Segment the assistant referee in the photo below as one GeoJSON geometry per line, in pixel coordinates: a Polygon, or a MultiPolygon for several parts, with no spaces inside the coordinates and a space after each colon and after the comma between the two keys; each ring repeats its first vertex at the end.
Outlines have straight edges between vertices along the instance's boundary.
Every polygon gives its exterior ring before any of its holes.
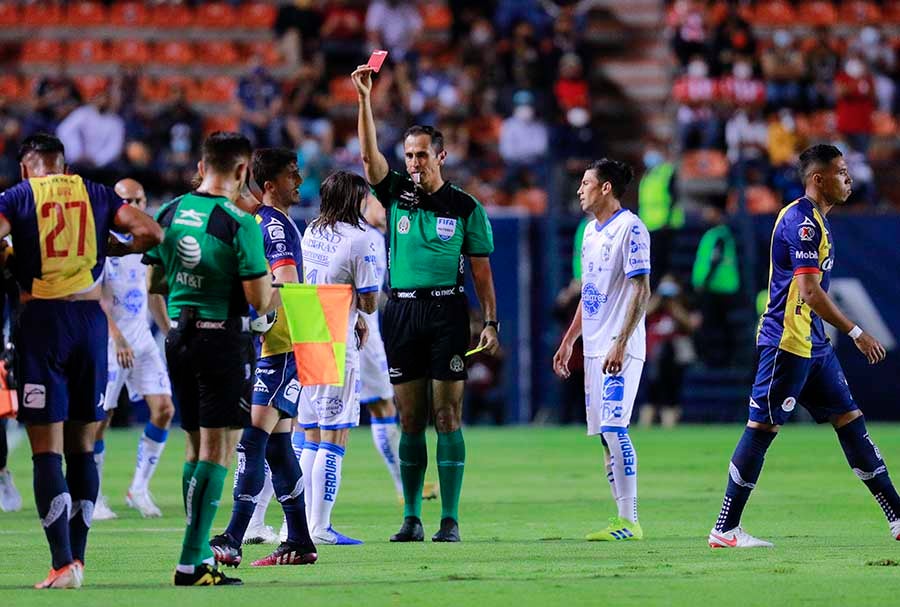
{"type": "Polygon", "coordinates": [[[389,170],[387,161],[378,149],[371,101],[372,69],[361,65],[352,74],[359,101],[358,128],[366,179],[372,184],[376,198],[388,210],[390,298],[384,312],[384,332],[390,379],[395,388],[402,430],[399,451],[405,505],[403,526],[390,540],[396,542],[424,541],[420,500],[427,464],[425,432],[430,405],[438,434],[437,457],[442,507],[440,529],[431,539],[437,542],[459,542],[458,509],[465,459],[465,446],[460,426],[466,365],[465,354],[470,338],[467,300],[464,293],[464,257],[470,259],[475,288],[486,318],[479,345],[492,355],[499,348],[495,293],[489,257],[493,250],[493,235],[485,210],[475,198],[442,178],[441,169],[446,156],[441,132],[430,126],[410,126],[403,139],[407,175],[389,170]]]}

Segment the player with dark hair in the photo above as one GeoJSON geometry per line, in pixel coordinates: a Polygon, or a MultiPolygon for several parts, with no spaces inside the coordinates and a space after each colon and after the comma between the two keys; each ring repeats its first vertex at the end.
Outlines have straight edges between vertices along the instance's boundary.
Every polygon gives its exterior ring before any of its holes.
{"type": "Polygon", "coordinates": [[[173,390],[181,407],[181,425],[188,435],[183,473],[183,492],[187,521],[183,547],[174,578],[175,585],[217,585],[241,583],[218,572],[208,537],[221,497],[225,478],[241,429],[249,424],[249,405],[244,398],[249,392],[253,365],[246,359],[251,327],[245,319],[250,303],[261,316],[278,306],[280,301],[272,287],[260,231],[254,217],[235,206],[246,180],[252,152],[249,140],[238,133],[214,132],[204,141],[198,169],[202,181],[196,190],[175,199],[162,207],[156,218],[165,230],[164,242],[145,254],[144,262],[153,265],[150,283],[157,284],[163,275],[168,287],[168,312],[171,328],[166,339],[166,354],[173,390]]]}
{"type": "Polygon", "coordinates": [[[493,237],[486,211],[474,197],[443,179],[440,171],[447,155],[441,132],[429,126],[414,126],[407,130],[403,139],[406,175],[390,170],[386,158],[378,149],[375,125],[371,104],[372,67],[360,66],[351,74],[358,93],[358,129],[366,178],[380,203],[388,210],[389,256],[391,298],[384,309],[385,343],[390,375],[400,412],[401,434],[399,449],[405,506],[403,527],[391,538],[392,542],[422,541],[424,537],[421,516],[422,489],[428,461],[424,430],[431,412],[438,435],[437,458],[442,508],[440,529],[431,540],[459,542],[458,509],[465,462],[465,446],[461,426],[464,381],[467,377],[465,355],[469,345],[469,312],[464,290],[465,257],[469,257],[476,292],[483,308],[484,325],[478,345],[492,355],[499,349],[497,310],[489,256],[493,250],[493,237]]]}
{"type": "Polygon", "coordinates": [[[650,239],[648,229],[637,216],[621,206],[620,198],[633,178],[633,170],[626,163],[602,158],[592,163],[585,172],[578,193],[581,209],[595,217],[585,228],[581,250],[582,284],[580,304],[553,360],[554,372],[563,379],[570,376],[568,365],[576,340],[582,336],[584,345],[585,398],[588,435],[600,435],[605,454],[606,474],[618,512],[605,529],[586,535],[588,541],[641,540],[643,535],[637,512],[637,457],[628,429],[646,355],[645,312],[650,295],[650,239]]]}
{"type": "MultiPolygon", "coordinates": [[[[301,471],[292,446],[292,425],[298,411],[298,400],[301,392],[285,315],[279,312],[272,327],[262,336],[251,401],[250,426],[245,428],[237,447],[238,463],[233,494],[234,502],[231,520],[225,532],[212,538],[210,544],[218,561],[233,566],[240,564],[242,556],[241,546],[266,480],[266,461],[270,469],[274,492],[284,511],[287,524],[287,539],[269,556],[254,562],[253,566],[310,564],[316,561],[317,553],[308,531],[301,471]]],[[[257,209],[256,220],[261,230],[268,267],[276,283],[298,283],[301,271],[300,232],[289,215],[290,206],[299,203],[299,186],[302,182],[295,154],[288,149],[257,149],[252,157],[253,178],[262,190],[262,205],[257,209]]]]}
{"type": "Polygon", "coordinates": [[[818,423],[830,422],[833,427],[850,466],[871,492],[887,517],[892,537],[900,541],[900,497],[892,483],[881,455],[868,433],[863,415],[853,398],[834,349],[824,330],[823,320],[849,336],[871,365],[885,359],[883,346],[844,315],[827,294],[835,258],[832,230],[826,216],[833,207],[844,204],[851,193],[852,179],[840,150],[830,145],[815,145],[800,153],[800,171],[806,194],[781,210],[773,227],[767,305],[757,333],[758,364],[749,404],[749,421],[729,463],[729,478],[720,514],[707,539],[712,548],[770,547],[774,544],[751,536],[740,527],[741,515],[760,475],[766,452],[782,425],[788,421],[797,404],[804,406],[818,423]]]}
{"type": "Polygon", "coordinates": [[[0,239],[11,233],[15,246],[14,275],[22,291],[22,304],[15,333],[20,403],[18,420],[25,425],[33,453],[35,502],[53,557],[49,576],[35,588],[78,588],[83,580],[86,544],[99,482],[93,453],[97,422],[102,419],[107,376],[107,321],[99,303],[104,262],[107,255],[143,252],[161,241],[162,230],[150,217],[124,203],[112,189],[66,173],[63,143],[53,135],[39,134],[25,138],[18,155],[23,182],[0,194],[0,239]],[[109,243],[111,229],[133,236],[129,243],[109,243]],[[63,476],[63,453],[67,462],[63,476]]]}

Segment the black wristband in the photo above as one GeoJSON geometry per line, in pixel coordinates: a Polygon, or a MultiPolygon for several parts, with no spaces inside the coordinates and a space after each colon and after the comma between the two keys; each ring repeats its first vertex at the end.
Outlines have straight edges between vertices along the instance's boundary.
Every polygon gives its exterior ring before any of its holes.
{"type": "Polygon", "coordinates": [[[499,321],[493,320],[485,320],[484,323],[484,328],[491,327],[495,328],[498,334],[500,326],[499,321]]]}

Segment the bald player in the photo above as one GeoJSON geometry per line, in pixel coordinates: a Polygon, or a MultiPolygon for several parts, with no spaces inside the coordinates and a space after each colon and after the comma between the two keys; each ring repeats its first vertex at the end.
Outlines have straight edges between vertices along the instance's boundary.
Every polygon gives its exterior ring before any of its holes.
{"type": "MultiPolygon", "coordinates": [[[[135,472],[125,499],[127,505],[137,510],[146,518],[162,516],[149,491],[149,484],[164,448],[174,411],[168,374],[159,349],[150,331],[148,308],[163,334],[168,333],[169,321],[162,296],[147,293],[147,267],[141,263],[141,254],[107,258],[102,285],[103,295],[101,304],[107,317],[109,330],[108,351],[108,381],[104,406],[107,417],[99,426],[94,452],[101,484],[104,458],[104,431],[108,427],[124,385],[133,400],[143,398],[148,404],[151,415],[138,444],[135,472]]],[[[145,212],[147,201],[143,187],[135,179],[123,179],[115,185],[115,193],[135,209],[145,212]]],[[[94,513],[95,521],[117,518],[100,490],[94,513]]],[[[128,243],[128,237],[115,235],[121,242],[128,243]]]]}

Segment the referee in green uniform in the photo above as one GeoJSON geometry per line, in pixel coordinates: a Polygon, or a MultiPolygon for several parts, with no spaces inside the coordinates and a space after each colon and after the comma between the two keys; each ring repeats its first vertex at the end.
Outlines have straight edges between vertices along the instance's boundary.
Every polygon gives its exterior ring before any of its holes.
{"type": "Polygon", "coordinates": [[[390,375],[400,412],[401,434],[399,453],[405,505],[403,526],[390,540],[397,542],[422,541],[421,496],[428,459],[424,434],[430,406],[438,435],[437,460],[442,506],[440,529],[431,539],[438,542],[459,542],[458,509],[465,458],[465,446],[460,426],[466,365],[465,354],[470,338],[467,300],[464,293],[464,256],[470,259],[475,288],[486,318],[479,345],[492,355],[499,347],[495,294],[489,256],[493,249],[492,228],[481,204],[463,190],[443,180],[440,170],[446,156],[440,131],[428,126],[412,126],[403,137],[407,175],[392,171],[378,148],[371,102],[372,69],[361,65],[352,75],[359,101],[358,127],[366,178],[372,184],[376,198],[388,210],[390,298],[384,313],[384,335],[390,375]]]}
{"type": "Polygon", "coordinates": [[[248,303],[261,315],[280,305],[271,284],[260,230],[254,217],[234,205],[245,182],[252,151],[248,138],[236,133],[215,132],[203,144],[199,170],[202,181],[196,190],[177,198],[162,207],[155,218],[166,232],[162,243],[145,254],[144,262],[154,266],[151,280],[158,283],[164,273],[168,288],[168,313],[172,321],[166,340],[166,355],[173,389],[181,408],[181,426],[189,435],[182,478],[187,522],[182,551],[175,574],[174,585],[216,585],[241,583],[217,571],[209,542],[209,532],[219,504],[226,475],[238,437],[238,430],[249,423],[249,404],[244,398],[249,386],[252,366],[246,352],[250,341],[248,303]]]}

